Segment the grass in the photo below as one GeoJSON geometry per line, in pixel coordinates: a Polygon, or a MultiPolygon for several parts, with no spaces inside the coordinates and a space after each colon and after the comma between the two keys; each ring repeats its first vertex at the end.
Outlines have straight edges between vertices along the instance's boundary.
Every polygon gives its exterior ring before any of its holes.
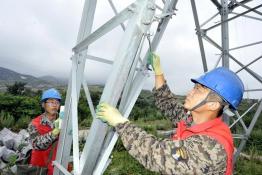
{"type": "Polygon", "coordinates": [[[133,158],[125,151],[114,151],[111,157],[112,159],[112,161],[110,165],[107,169],[104,174],[107,175],[157,175],[157,173],[154,173],[145,169],[141,164],[133,158]]]}
{"type": "Polygon", "coordinates": [[[262,164],[261,162],[257,162],[253,160],[246,160],[242,158],[240,158],[237,162],[235,166],[235,169],[234,174],[237,175],[261,175],[262,173],[262,164]]]}

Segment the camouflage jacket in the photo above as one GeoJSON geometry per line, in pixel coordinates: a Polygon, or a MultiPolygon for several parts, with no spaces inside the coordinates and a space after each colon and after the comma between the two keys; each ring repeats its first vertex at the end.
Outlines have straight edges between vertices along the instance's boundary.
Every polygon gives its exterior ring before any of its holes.
{"type": "MultiPolygon", "coordinates": [[[[198,175],[203,174],[225,174],[227,155],[222,145],[212,138],[204,135],[195,135],[183,140],[161,139],[157,138],[154,136],[145,132],[141,128],[137,127],[129,122],[117,125],[116,130],[120,136],[123,143],[128,152],[146,168],[152,171],[159,172],[162,174],[194,174],[198,175]],[[178,153],[178,157],[174,157],[174,152],[178,153]]],[[[174,96],[165,83],[161,88],[152,90],[155,97],[156,105],[166,116],[170,118],[174,125],[181,119],[186,119],[188,127],[192,125],[192,120],[187,120],[189,117],[182,105],[178,103],[174,96]]]]}
{"type": "MultiPolygon", "coordinates": [[[[57,138],[50,133],[52,132],[47,132],[46,134],[40,135],[40,134],[35,126],[31,122],[28,126],[29,139],[31,144],[33,148],[33,149],[40,150],[44,150],[48,148],[57,138]]],[[[54,128],[54,126],[52,122],[47,118],[45,114],[42,114],[41,117],[41,125],[47,125],[51,127],[52,128],[54,128]]]]}

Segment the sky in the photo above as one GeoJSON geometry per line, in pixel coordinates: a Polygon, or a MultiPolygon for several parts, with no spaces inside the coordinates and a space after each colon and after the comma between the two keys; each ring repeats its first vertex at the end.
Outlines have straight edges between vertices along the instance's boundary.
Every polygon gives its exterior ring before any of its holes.
{"type": "MultiPolygon", "coordinates": [[[[1,1],[0,12],[0,67],[4,67],[20,73],[38,76],[50,75],[64,78],[70,76],[71,62],[70,58],[73,54],[72,49],[75,46],[81,18],[84,0],[26,0],[22,1],[18,0],[1,1]]],[[[164,72],[166,78],[171,90],[177,94],[185,95],[193,85],[190,81],[190,78],[195,78],[203,73],[203,68],[198,44],[190,1],[178,1],[176,15],[171,19],[169,24],[156,52],[161,58],[161,62],[164,72]]],[[[231,48],[255,42],[262,41],[262,25],[261,21],[241,17],[234,21],[229,23],[230,41],[230,48],[231,48]]],[[[108,59],[113,60],[119,46],[121,38],[123,34],[121,27],[117,28],[91,45],[89,49],[88,54],[108,59]]],[[[85,70],[87,82],[91,84],[103,84],[106,80],[111,70],[112,66],[87,60],[85,70]]],[[[108,2],[109,1],[98,1],[94,24],[93,31],[115,15],[114,14],[108,2]]],[[[230,53],[245,65],[254,59],[262,55],[261,44],[255,46],[246,48],[242,50],[233,51],[230,53]]],[[[210,1],[206,0],[197,5],[200,23],[202,23],[217,12],[216,8],[210,1]]],[[[220,52],[208,43],[204,41],[208,66],[209,70],[213,68],[219,56],[220,52]]],[[[238,74],[244,82],[246,89],[262,89],[262,85],[256,80],[244,71],[238,74]]],[[[221,42],[219,33],[220,29],[219,27],[207,33],[209,36],[219,43],[221,42]]],[[[262,76],[262,59],[249,67],[262,76]]],[[[130,4],[131,0],[123,0],[117,3],[113,0],[118,11],[130,4]]],[[[145,89],[150,89],[154,86],[153,79],[153,72],[145,84],[145,89]]],[[[262,98],[262,92],[256,92],[252,93],[245,93],[245,97],[256,98],[262,98]]],[[[231,61],[230,66],[233,71],[237,71],[240,67],[231,61]]],[[[259,0],[255,0],[247,4],[253,7],[258,4],[259,0]]],[[[218,16],[208,25],[210,26],[219,22],[218,16]]],[[[240,12],[244,10],[242,7],[235,11],[240,12]]],[[[258,17],[260,16],[254,13],[248,14],[258,17]]],[[[158,0],[157,2],[160,6],[162,1],[158,0]]],[[[153,27],[150,33],[154,34],[153,27]]]]}

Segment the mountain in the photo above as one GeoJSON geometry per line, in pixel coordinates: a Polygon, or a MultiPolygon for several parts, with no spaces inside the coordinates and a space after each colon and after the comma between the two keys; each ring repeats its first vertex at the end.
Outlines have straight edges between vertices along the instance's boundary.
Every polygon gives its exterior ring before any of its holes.
{"type": "Polygon", "coordinates": [[[47,75],[48,76],[44,76],[38,77],[38,78],[44,81],[48,82],[52,84],[64,86],[68,83],[68,80],[67,79],[59,78],[47,75]]]}
{"type": "Polygon", "coordinates": [[[23,82],[27,83],[26,86],[26,87],[36,89],[44,89],[52,87],[63,86],[67,85],[67,81],[65,80],[50,76],[48,76],[38,77],[38,78],[31,75],[22,74],[6,68],[0,67],[0,90],[5,90],[6,88],[6,84],[11,85],[9,84],[13,84],[16,82],[23,82]]]}
{"type": "Polygon", "coordinates": [[[0,68],[0,81],[7,81],[5,82],[14,81],[26,81],[24,82],[30,81],[34,81],[38,78],[36,78],[30,75],[21,74],[11,70],[1,67],[0,68]]]}

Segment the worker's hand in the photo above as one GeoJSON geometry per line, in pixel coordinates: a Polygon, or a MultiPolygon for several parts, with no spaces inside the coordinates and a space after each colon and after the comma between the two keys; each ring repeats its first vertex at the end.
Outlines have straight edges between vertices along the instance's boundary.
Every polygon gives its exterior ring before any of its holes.
{"type": "Polygon", "coordinates": [[[60,132],[60,126],[61,128],[60,124],[61,126],[61,121],[63,121],[59,118],[55,120],[54,123],[54,129],[52,130],[52,134],[53,136],[57,136],[60,132]]]}
{"type": "Polygon", "coordinates": [[[117,109],[113,107],[106,103],[102,102],[97,106],[96,115],[97,118],[103,120],[101,121],[106,122],[110,125],[115,127],[118,124],[123,123],[130,120],[123,117],[117,109]]]}
{"type": "Polygon", "coordinates": [[[154,53],[152,51],[150,54],[149,52],[148,61],[148,62],[152,67],[155,73],[155,75],[162,75],[163,73],[160,62],[160,57],[154,53]]]}
{"type": "Polygon", "coordinates": [[[54,122],[54,128],[56,128],[61,129],[62,121],[62,119],[61,118],[57,118],[54,122]]]}
{"type": "Polygon", "coordinates": [[[56,128],[54,128],[51,133],[52,133],[53,136],[55,136],[59,135],[60,131],[60,129],[56,128]]]}

